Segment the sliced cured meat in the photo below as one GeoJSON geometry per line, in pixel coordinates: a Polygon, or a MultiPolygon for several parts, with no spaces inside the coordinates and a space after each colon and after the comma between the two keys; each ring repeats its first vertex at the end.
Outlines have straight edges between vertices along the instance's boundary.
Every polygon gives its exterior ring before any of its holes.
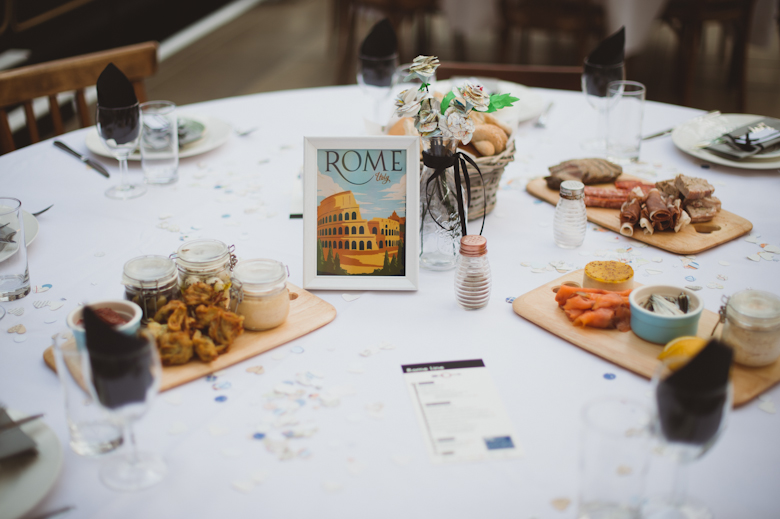
{"type": "Polygon", "coordinates": [[[639,187],[645,195],[652,189],[657,185],[645,183],[641,181],[633,180],[619,180],[614,182],[617,189],[625,190],[630,191],[637,187],[639,187]]]}
{"type": "Polygon", "coordinates": [[[647,196],[646,203],[649,219],[652,223],[666,221],[671,219],[671,214],[666,203],[657,189],[652,189],[647,196]]]}
{"type": "Polygon", "coordinates": [[[639,222],[641,211],[641,201],[637,198],[633,198],[627,201],[621,206],[620,221],[621,226],[620,229],[620,234],[627,236],[632,236],[634,226],[639,222]]]}
{"type": "Polygon", "coordinates": [[[618,209],[622,206],[625,201],[625,198],[611,198],[593,197],[585,196],[584,200],[586,207],[597,207],[614,209],[618,209]]]}

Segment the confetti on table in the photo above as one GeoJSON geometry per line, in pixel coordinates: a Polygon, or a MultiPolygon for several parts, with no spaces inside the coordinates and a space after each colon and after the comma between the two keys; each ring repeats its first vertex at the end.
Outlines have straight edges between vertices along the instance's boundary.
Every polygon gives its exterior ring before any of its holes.
{"type": "Polygon", "coordinates": [[[647,274],[654,275],[662,274],[663,272],[662,270],[652,269],[646,269],[645,271],[647,274]]]}
{"type": "Polygon", "coordinates": [[[48,306],[51,302],[47,300],[38,300],[33,302],[33,305],[36,309],[40,309],[48,306]]]}
{"type": "Polygon", "coordinates": [[[772,261],[774,257],[774,254],[767,252],[761,252],[757,254],[765,260],[770,261],[772,261]]]}
{"type": "Polygon", "coordinates": [[[49,307],[50,311],[55,311],[62,307],[65,303],[62,301],[53,301],[55,302],[50,302],[49,307]]]}
{"type": "Polygon", "coordinates": [[[756,235],[754,236],[749,236],[744,240],[750,243],[758,243],[760,235],[756,235]]]}
{"type": "Polygon", "coordinates": [[[718,280],[725,281],[729,280],[728,279],[728,277],[724,275],[720,274],[719,274],[716,276],[718,280]]]}
{"type": "Polygon", "coordinates": [[[49,317],[44,320],[45,324],[53,324],[57,322],[58,322],[59,319],[56,317],[49,317]]]}
{"type": "Polygon", "coordinates": [[[16,335],[13,340],[15,341],[13,342],[20,343],[24,342],[27,340],[26,336],[20,335],[16,335]]]}
{"type": "Polygon", "coordinates": [[[224,395],[219,395],[221,396],[217,396],[214,400],[217,402],[224,402],[226,401],[228,397],[224,395]]]}
{"type": "Polygon", "coordinates": [[[616,377],[616,375],[612,373],[605,373],[603,376],[604,379],[610,380],[614,380],[616,377]]]}
{"type": "Polygon", "coordinates": [[[158,217],[160,220],[164,220],[172,217],[173,215],[170,213],[161,213],[158,217]]]}
{"type": "Polygon", "coordinates": [[[752,261],[756,262],[760,261],[761,257],[757,254],[751,254],[753,255],[748,255],[747,258],[748,259],[752,261]]]}
{"type": "Polygon", "coordinates": [[[637,266],[641,266],[649,263],[649,260],[648,260],[644,258],[636,258],[635,263],[637,266]]]}
{"type": "Polygon", "coordinates": [[[208,382],[211,382],[217,380],[217,376],[213,374],[212,374],[205,376],[205,380],[208,382]]]}
{"type": "Polygon", "coordinates": [[[257,432],[252,435],[253,440],[254,439],[259,440],[265,439],[266,435],[265,433],[257,432]]]}
{"type": "Polygon", "coordinates": [[[226,390],[231,388],[232,386],[231,382],[227,381],[222,381],[224,382],[218,382],[212,385],[212,389],[215,390],[226,390]]]}
{"type": "Polygon", "coordinates": [[[395,345],[389,342],[385,341],[383,341],[380,346],[380,349],[385,350],[392,350],[396,349],[395,345]]]}
{"type": "Polygon", "coordinates": [[[697,291],[702,290],[703,287],[702,286],[694,285],[686,285],[685,288],[686,288],[693,291],[697,291]]]}
{"type": "Polygon", "coordinates": [[[272,354],[272,359],[276,360],[280,360],[284,359],[287,355],[287,353],[286,352],[282,350],[278,350],[272,354]]]}
{"type": "Polygon", "coordinates": [[[96,257],[103,257],[107,254],[105,252],[101,251],[97,252],[95,252],[94,255],[96,257]]]}
{"type": "Polygon", "coordinates": [[[723,266],[730,266],[730,262],[722,260],[721,259],[718,263],[723,266]]]}
{"type": "Polygon", "coordinates": [[[8,328],[7,333],[11,333],[22,334],[26,333],[26,329],[24,325],[22,324],[18,324],[8,328]]]}
{"type": "Polygon", "coordinates": [[[532,265],[528,262],[522,262],[519,264],[523,267],[529,267],[532,265]]]}
{"type": "Polygon", "coordinates": [[[36,286],[33,288],[33,292],[36,293],[40,293],[45,292],[52,288],[52,284],[43,284],[45,285],[36,286]]]}
{"type": "Polygon", "coordinates": [[[711,289],[721,289],[725,288],[721,285],[713,282],[710,283],[706,286],[711,289]]]}
{"type": "Polygon", "coordinates": [[[696,280],[697,279],[693,276],[686,276],[685,279],[687,281],[692,282],[696,280]]]}
{"type": "Polygon", "coordinates": [[[8,313],[17,316],[22,316],[24,312],[24,308],[22,307],[15,307],[17,308],[12,308],[7,310],[8,313]]]}
{"type": "Polygon", "coordinates": [[[758,405],[758,408],[765,412],[769,414],[775,414],[776,412],[776,408],[774,402],[770,401],[764,401],[758,405]]]}
{"type": "Polygon", "coordinates": [[[305,352],[304,348],[298,345],[294,346],[290,349],[291,352],[297,354],[301,354],[305,352]]]}
{"type": "Polygon", "coordinates": [[[253,373],[257,375],[261,375],[265,373],[265,368],[261,365],[256,365],[258,366],[254,366],[246,368],[246,372],[251,373],[253,373]]]}
{"type": "Polygon", "coordinates": [[[625,465],[621,465],[617,467],[616,471],[618,475],[622,476],[626,476],[632,474],[633,471],[631,467],[625,465]]]}
{"type": "Polygon", "coordinates": [[[762,394],[764,395],[760,395],[757,397],[759,401],[763,402],[766,401],[773,401],[771,396],[770,395],[762,394]]]}
{"type": "Polygon", "coordinates": [[[345,293],[341,295],[343,299],[348,302],[351,302],[360,298],[361,294],[349,294],[345,293]]]}
{"type": "Polygon", "coordinates": [[[571,504],[571,500],[567,498],[556,498],[551,501],[551,505],[557,510],[561,511],[565,511],[569,506],[571,504]]]}
{"type": "Polygon", "coordinates": [[[662,257],[654,257],[653,256],[652,261],[656,263],[660,263],[664,260],[663,259],[662,257]]]}
{"type": "Polygon", "coordinates": [[[780,247],[773,245],[766,245],[764,248],[765,251],[777,254],[780,254],[780,247]]]}
{"type": "Polygon", "coordinates": [[[513,303],[516,298],[514,297],[507,297],[506,300],[507,303],[513,303]]]}

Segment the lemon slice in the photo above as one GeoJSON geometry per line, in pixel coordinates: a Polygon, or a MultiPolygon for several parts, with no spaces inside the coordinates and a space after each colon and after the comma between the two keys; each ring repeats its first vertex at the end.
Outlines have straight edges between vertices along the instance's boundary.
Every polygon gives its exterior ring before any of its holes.
{"type": "Polygon", "coordinates": [[[661,360],[671,357],[677,356],[690,359],[696,355],[708,343],[707,339],[693,336],[684,336],[671,340],[665,347],[658,357],[661,360]]]}

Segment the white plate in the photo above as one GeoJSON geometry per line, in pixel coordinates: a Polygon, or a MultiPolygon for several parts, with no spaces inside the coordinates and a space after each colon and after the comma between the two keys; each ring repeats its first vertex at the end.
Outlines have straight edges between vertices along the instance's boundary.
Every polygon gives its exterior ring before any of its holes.
{"type": "MultiPolygon", "coordinates": [[[[500,120],[514,128],[520,123],[537,118],[543,111],[546,105],[545,100],[528,87],[516,83],[499,80],[498,83],[497,93],[503,94],[507,93],[519,99],[513,106],[502,109],[493,114],[500,120]]],[[[450,80],[443,80],[434,82],[433,87],[435,91],[445,94],[451,90],[452,84],[450,80]]]]}
{"type": "MultiPolygon", "coordinates": [[[[21,426],[22,430],[36,442],[38,452],[37,456],[22,456],[17,459],[7,459],[0,463],[0,519],[16,519],[27,513],[41,501],[55,484],[61,470],[63,458],[62,448],[59,439],[47,425],[39,419],[21,426]]],[[[15,420],[27,416],[23,413],[8,409],[9,416],[15,420]]]]}
{"type": "MultiPolygon", "coordinates": [[[[179,150],[179,158],[185,158],[205,153],[214,149],[225,143],[231,135],[232,127],[227,123],[216,118],[195,116],[187,114],[181,115],[204,124],[205,128],[203,136],[199,139],[191,143],[186,145],[179,150]]],[[[110,158],[114,157],[103,143],[99,136],[95,127],[92,127],[88,132],[85,140],[87,148],[92,152],[98,155],[110,158]]],[[[127,158],[130,160],[141,160],[140,152],[137,149],[127,158]]]]}
{"type": "MultiPolygon", "coordinates": [[[[28,248],[31,242],[36,238],[39,231],[39,225],[36,218],[26,211],[22,210],[22,218],[25,229],[25,241],[28,248]]],[[[14,254],[18,249],[18,247],[12,244],[6,244],[0,251],[0,261],[2,261],[14,254]]]]}
{"type": "Polygon", "coordinates": [[[738,168],[759,170],[780,169],[780,151],[776,151],[762,155],[741,160],[732,160],[713,153],[701,147],[705,143],[727,132],[762,118],[763,116],[748,114],[723,114],[717,117],[703,118],[696,118],[678,125],[672,132],[672,141],[679,149],[693,156],[712,163],[738,168]]]}

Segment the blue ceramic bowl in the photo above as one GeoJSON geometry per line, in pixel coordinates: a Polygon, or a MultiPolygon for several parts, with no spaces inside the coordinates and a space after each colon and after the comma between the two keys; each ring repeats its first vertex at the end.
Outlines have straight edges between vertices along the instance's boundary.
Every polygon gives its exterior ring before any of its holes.
{"type": "Polygon", "coordinates": [[[699,319],[704,308],[701,300],[695,293],[687,289],[668,285],[648,285],[633,289],[629,297],[631,313],[631,318],[630,322],[632,331],[638,336],[646,341],[658,344],[665,344],[678,337],[685,336],[697,336],[699,319]],[[679,316],[661,316],[640,306],[653,294],[665,296],[677,296],[682,292],[688,295],[690,302],[689,310],[687,314],[679,316]]]}
{"type": "MultiPolygon", "coordinates": [[[[134,334],[138,331],[143,313],[141,308],[136,304],[130,301],[124,300],[105,300],[88,304],[92,309],[109,308],[115,311],[129,321],[123,325],[116,327],[116,329],[128,335],[134,334]]],[[[78,322],[82,319],[83,306],[71,311],[66,320],[68,326],[72,332],[76,341],[78,348],[82,349],[86,349],[86,339],[83,324],[78,322]]]]}

